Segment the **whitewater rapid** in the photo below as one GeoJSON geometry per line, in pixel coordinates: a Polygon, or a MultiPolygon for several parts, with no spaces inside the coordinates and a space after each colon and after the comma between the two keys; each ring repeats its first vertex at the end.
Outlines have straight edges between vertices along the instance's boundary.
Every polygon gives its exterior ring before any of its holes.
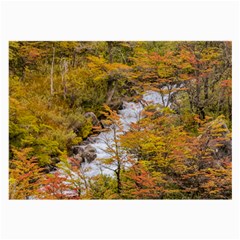
{"type": "MultiPolygon", "coordinates": [[[[114,175],[114,171],[113,171],[108,168],[115,169],[117,167],[114,163],[106,167],[102,164],[102,160],[105,159],[111,158],[111,153],[107,150],[114,145],[114,130],[113,128],[117,126],[110,126],[110,130],[106,132],[102,132],[96,137],[91,137],[92,144],[89,144],[96,149],[97,158],[90,163],[84,162],[81,166],[82,170],[87,169],[86,174],[89,176],[94,176],[99,174],[103,174],[111,176],[114,175]]],[[[123,102],[123,109],[118,112],[119,117],[123,127],[123,131],[117,133],[117,135],[123,134],[123,133],[128,131],[132,123],[136,123],[138,121],[142,118],[142,112],[144,108],[141,102],[123,102]]],[[[143,96],[143,100],[147,105],[152,104],[154,105],[159,104],[163,104],[163,99],[161,94],[157,92],[153,91],[147,91],[143,96]]],[[[121,154],[122,158],[124,158],[124,150],[121,154]]],[[[164,96],[164,101],[167,101],[166,96],[164,96]]]]}

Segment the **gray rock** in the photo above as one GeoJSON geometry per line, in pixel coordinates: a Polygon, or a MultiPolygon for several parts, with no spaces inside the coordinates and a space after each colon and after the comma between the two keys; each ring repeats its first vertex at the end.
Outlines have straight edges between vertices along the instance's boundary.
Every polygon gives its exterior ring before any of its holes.
{"type": "Polygon", "coordinates": [[[96,159],[97,155],[98,154],[94,153],[86,152],[86,154],[85,152],[83,156],[85,161],[90,162],[91,162],[96,159]]]}
{"type": "Polygon", "coordinates": [[[84,150],[83,147],[79,146],[72,146],[72,154],[77,155],[77,154],[81,154],[84,150]]]}
{"type": "Polygon", "coordinates": [[[83,161],[83,159],[82,154],[78,154],[74,156],[74,159],[78,160],[80,163],[80,165],[83,161]]]}
{"type": "Polygon", "coordinates": [[[96,149],[90,145],[88,145],[84,148],[84,152],[82,153],[82,157],[85,161],[90,162],[91,162],[96,159],[97,155],[96,153],[96,149]]]}
{"type": "Polygon", "coordinates": [[[87,145],[84,150],[84,152],[91,152],[96,153],[96,149],[90,145],[87,145]]]}
{"type": "Polygon", "coordinates": [[[97,157],[96,150],[95,148],[88,144],[89,145],[74,146],[72,147],[73,157],[75,159],[79,161],[80,163],[85,162],[92,162],[97,157]]]}

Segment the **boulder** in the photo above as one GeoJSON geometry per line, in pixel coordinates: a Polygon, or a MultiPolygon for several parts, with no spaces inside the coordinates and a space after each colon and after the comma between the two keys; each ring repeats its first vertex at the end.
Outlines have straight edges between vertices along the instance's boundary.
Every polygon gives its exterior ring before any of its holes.
{"type": "Polygon", "coordinates": [[[74,160],[75,158],[78,162],[79,160],[80,165],[83,161],[83,159],[82,154],[76,154],[78,155],[74,155],[74,160]]]}
{"type": "Polygon", "coordinates": [[[73,146],[72,148],[72,152],[73,158],[77,160],[81,163],[86,161],[87,162],[91,162],[97,157],[96,150],[95,148],[88,144],[89,145],[73,146]]]}
{"type": "Polygon", "coordinates": [[[90,145],[88,145],[84,148],[84,152],[82,153],[82,157],[85,161],[90,162],[92,162],[97,157],[96,150],[95,148],[90,145]]]}
{"type": "Polygon", "coordinates": [[[73,155],[82,154],[83,150],[84,151],[83,147],[79,146],[72,146],[71,151],[72,149],[72,153],[73,155]]]}
{"type": "Polygon", "coordinates": [[[92,152],[96,153],[96,149],[90,145],[87,145],[84,150],[84,152],[92,152]]]}

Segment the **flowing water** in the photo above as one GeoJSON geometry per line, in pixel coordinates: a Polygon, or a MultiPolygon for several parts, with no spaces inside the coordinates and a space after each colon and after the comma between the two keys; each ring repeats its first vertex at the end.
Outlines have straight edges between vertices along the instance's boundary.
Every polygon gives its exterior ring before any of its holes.
{"type": "MultiPolygon", "coordinates": [[[[87,175],[92,176],[97,175],[101,173],[112,176],[115,172],[108,168],[117,169],[113,162],[112,165],[108,165],[106,169],[101,162],[102,158],[103,159],[111,158],[111,153],[108,151],[110,147],[114,145],[114,130],[120,130],[114,126],[110,126],[109,131],[100,133],[97,137],[91,137],[92,144],[89,144],[96,149],[97,153],[97,158],[90,163],[83,163],[81,166],[82,169],[90,168],[87,173],[87,175]]],[[[117,133],[117,135],[123,134],[129,130],[131,123],[135,123],[142,118],[143,105],[139,102],[135,103],[136,102],[124,102],[122,111],[121,109],[118,114],[123,127],[123,131],[117,133]]],[[[157,92],[153,91],[148,91],[143,95],[143,99],[147,104],[151,104],[155,105],[164,103],[162,102],[167,100],[167,96],[165,95],[163,100],[162,97],[161,94],[157,92]]],[[[124,159],[124,151],[121,154],[124,159]]]]}

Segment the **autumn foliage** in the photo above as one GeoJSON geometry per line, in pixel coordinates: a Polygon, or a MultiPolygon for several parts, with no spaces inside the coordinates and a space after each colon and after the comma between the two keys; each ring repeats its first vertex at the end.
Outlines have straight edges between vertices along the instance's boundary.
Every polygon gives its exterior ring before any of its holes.
{"type": "Polygon", "coordinates": [[[143,42],[76,42],[34,42],[21,41],[9,43],[9,92],[10,96],[9,127],[9,199],[49,199],[53,200],[90,199],[232,199],[232,149],[231,140],[232,118],[232,42],[223,41],[215,42],[211,41],[143,42]],[[100,172],[94,176],[90,174],[91,166],[83,156],[77,159],[73,152],[73,147],[83,145],[102,132],[111,132],[113,140],[104,139],[108,157],[98,160],[99,168],[109,170],[112,174],[104,174],[100,172]],[[118,113],[124,108],[124,102],[132,102],[141,104],[142,110],[136,122],[129,124],[127,131],[118,113]],[[157,92],[161,99],[157,105],[145,100],[143,96],[148,91],[157,92]],[[96,116],[97,124],[91,118],[87,117],[86,112],[96,116]]]}

